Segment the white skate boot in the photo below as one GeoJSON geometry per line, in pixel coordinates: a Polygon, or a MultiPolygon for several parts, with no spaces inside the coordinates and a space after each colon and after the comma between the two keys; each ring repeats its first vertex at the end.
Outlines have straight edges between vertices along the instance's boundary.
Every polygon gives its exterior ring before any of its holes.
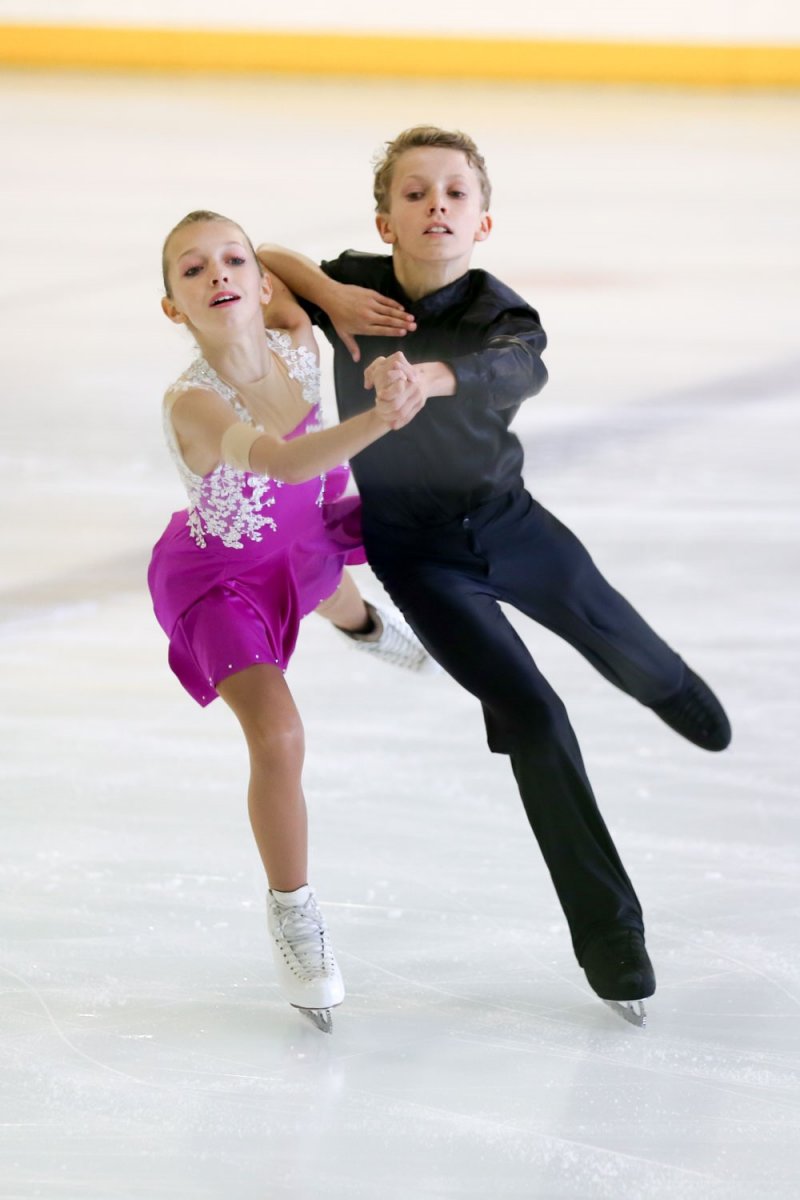
{"type": "Polygon", "coordinates": [[[375,627],[369,633],[357,633],[338,629],[353,647],[387,663],[425,674],[440,674],[442,669],[428,653],[398,612],[378,606],[366,601],[366,606],[375,627]]]}
{"type": "Polygon", "coordinates": [[[323,1032],[333,1032],[330,1009],[342,1003],[345,993],[344,984],[333,953],[327,928],[313,892],[307,884],[291,892],[269,891],[267,904],[269,929],[275,966],[279,984],[290,1004],[306,1016],[323,1032]]]}

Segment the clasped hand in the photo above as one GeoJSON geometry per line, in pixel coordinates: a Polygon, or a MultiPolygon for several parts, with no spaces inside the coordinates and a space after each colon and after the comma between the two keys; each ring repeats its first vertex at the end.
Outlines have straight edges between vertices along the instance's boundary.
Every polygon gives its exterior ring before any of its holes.
{"type": "Polygon", "coordinates": [[[420,371],[411,364],[400,351],[388,357],[380,357],[374,360],[364,373],[365,388],[374,388],[377,413],[393,431],[402,428],[422,409],[427,399],[420,371]]]}

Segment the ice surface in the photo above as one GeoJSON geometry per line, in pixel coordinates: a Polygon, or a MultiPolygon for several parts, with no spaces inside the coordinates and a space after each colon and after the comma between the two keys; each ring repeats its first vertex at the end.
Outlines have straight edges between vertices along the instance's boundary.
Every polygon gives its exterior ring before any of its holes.
{"type": "Polygon", "coordinates": [[[2,823],[0,1005],[0,1195],[3,1200],[462,1200],[727,1200],[796,1197],[800,1124],[800,873],[797,752],[799,713],[797,229],[800,166],[787,149],[800,116],[797,97],[568,89],[167,80],[9,74],[0,80],[5,105],[2,280],[4,501],[0,643],[2,823]],[[603,571],[719,691],[734,721],[734,746],[723,756],[705,756],[606,684],[569,649],[523,619],[517,626],[569,706],[602,807],[643,900],[659,983],[643,1034],[618,1020],[588,992],[504,761],[487,753],[477,706],[448,679],[409,677],[353,654],[320,621],[308,620],[290,676],[307,727],[313,873],[350,991],[328,1038],[283,1004],[271,977],[259,868],[245,819],[245,750],[223,705],[200,712],[172,681],[143,585],[149,547],[181,497],[159,434],[159,394],[192,352],[158,311],[160,238],[187,209],[205,206],[229,212],[254,233],[316,254],[371,246],[368,157],[385,137],[420,119],[471,129],[486,153],[496,186],[496,230],[478,258],[537,304],[551,337],[549,390],[519,415],[532,490],[586,541],[603,571]]]}

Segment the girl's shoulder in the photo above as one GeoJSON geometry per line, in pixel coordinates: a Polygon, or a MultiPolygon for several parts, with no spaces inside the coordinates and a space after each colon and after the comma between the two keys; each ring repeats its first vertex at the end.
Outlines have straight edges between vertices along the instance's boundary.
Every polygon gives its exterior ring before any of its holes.
{"type": "Polygon", "coordinates": [[[318,405],[321,400],[321,377],[317,347],[312,336],[310,346],[305,338],[296,336],[293,331],[273,328],[267,328],[265,332],[271,351],[283,361],[287,375],[299,385],[304,401],[310,405],[318,405]]]}
{"type": "Polygon", "coordinates": [[[319,372],[319,354],[317,345],[312,334],[306,336],[303,331],[294,329],[267,328],[265,332],[270,349],[284,361],[293,378],[302,379],[319,372]]]}
{"type": "Polygon", "coordinates": [[[308,321],[300,325],[287,325],[271,323],[265,326],[265,331],[269,340],[275,339],[284,348],[288,347],[296,350],[302,348],[319,360],[319,351],[311,323],[308,321]]]}
{"type": "Polygon", "coordinates": [[[230,403],[235,403],[237,396],[236,391],[216,374],[213,368],[202,357],[198,357],[176,381],[167,388],[164,398],[164,402],[167,407],[171,408],[179,396],[187,392],[200,391],[212,391],[230,403]]]}

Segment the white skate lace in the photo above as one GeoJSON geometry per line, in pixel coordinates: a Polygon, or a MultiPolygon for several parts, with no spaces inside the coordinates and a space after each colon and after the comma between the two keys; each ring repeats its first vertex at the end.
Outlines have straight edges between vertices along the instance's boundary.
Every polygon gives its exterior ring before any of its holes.
{"type": "Polygon", "coordinates": [[[347,635],[355,647],[388,663],[414,671],[436,672],[439,668],[430,657],[409,626],[397,615],[374,604],[372,607],[382,626],[380,637],[374,640],[351,634],[347,635]]]}
{"type": "Polygon", "coordinates": [[[333,964],[333,956],[327,941],[327,931],[323,917],[313,897],[309,897],[303,906],[284,906],[274,901],[274,908],[278,933],[286,942],[301,969],[307,974],[312,975],[332,970],[333,964]]]}

